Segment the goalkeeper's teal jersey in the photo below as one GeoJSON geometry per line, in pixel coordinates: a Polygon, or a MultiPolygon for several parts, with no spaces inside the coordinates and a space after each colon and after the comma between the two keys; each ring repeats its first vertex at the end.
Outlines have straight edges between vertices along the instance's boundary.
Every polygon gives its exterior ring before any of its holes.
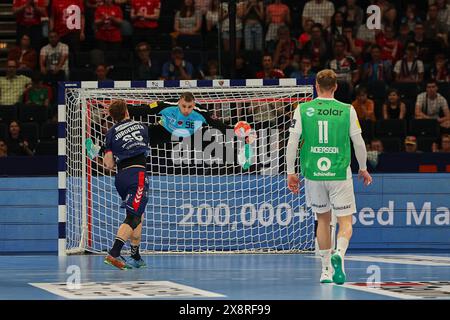
{"type": "Polygon", "coordinates": [[[151,110],[157,113],[161,118],[159,122],[169,133],[179,137],[190,137],[204,125],[209,125],[216,128],[224,132],[228,127],[220,121],[212,119],[206,110],[202,109],[197,104],[196,106],[189,115],[185,116],[182,114],[176,102],[172,103],[168,102],[154,102],[149,105],[151,110]]]}

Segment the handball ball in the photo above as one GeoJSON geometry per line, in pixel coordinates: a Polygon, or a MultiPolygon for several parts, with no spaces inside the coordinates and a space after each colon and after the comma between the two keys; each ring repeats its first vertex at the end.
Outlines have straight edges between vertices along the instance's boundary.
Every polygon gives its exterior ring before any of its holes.
{"type": "Polygon", "coordinates": [[[244,137],[248,136],[251,130],[251,126],[246,122],[244,121],[240,121],[235,125],[234,130],[235,134],[239,137],[244,137]]]}

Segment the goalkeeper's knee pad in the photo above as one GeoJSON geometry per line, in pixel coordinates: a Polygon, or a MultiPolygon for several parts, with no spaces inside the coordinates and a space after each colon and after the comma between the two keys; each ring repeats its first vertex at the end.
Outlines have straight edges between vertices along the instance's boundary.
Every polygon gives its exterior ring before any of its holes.
{"type": "Polygon", "coordinates": [[[127,215],[124,221],[124,224],[127,224],[134,230],[138,227],[141,222],[141,218],[142,217],[131,214],[127,212],[127,215]]]}

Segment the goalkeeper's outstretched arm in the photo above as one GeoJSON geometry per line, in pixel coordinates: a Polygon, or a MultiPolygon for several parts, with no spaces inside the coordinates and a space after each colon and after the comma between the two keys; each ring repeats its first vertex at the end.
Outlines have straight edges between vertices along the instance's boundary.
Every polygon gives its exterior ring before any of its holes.
{"type": "Polygon", "coordinates": [[[222,134],[226,135],[226,130],[229,129],[233,129],[233,127],[217,119],[213,119],[210,115],[208,111],[204,109],[202,109],[197,105],[195,109],[193,110],[195,111],[202,115],[205,119],[208,126],[218,129],[222,134]]]}
{"type": "Polygon", "coordinates": [[[169,103],[162,101],[155,101],[153,102],[148,104],[150,114],[156,114],[168,107],[172,107],[178,105],[175,103],[169,103]]]}
{"type": "MultiPolygon", "coordinates": [[[[218,130],[225,135],[227,129],[233,129],[233,126],[227,124],[217,119],[212,118],[207,110],[202,108],[197,102],[193,111],[194,112],[198,113],[203,116],[205,120],[207,125],[218,130]]],[[[148,105],[150,109],[150,114],[157,114],[166,108],[171,107],[178,106],[177,102],[156,101],[149,104],[148,105]]]]}

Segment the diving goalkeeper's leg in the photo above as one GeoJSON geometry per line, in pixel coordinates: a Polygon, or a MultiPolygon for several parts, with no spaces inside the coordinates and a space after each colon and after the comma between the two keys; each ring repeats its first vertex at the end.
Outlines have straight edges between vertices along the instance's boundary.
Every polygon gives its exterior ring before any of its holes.
{"type": "Polygon", "coordinates": [[[139,252],[142,234],[142,221],[139,225],[133,232],[130,239],[131,252],[131,256],[127,259],[127,263],[133,267],[136,268],[141,268],[146,267],[146,263],[145,262],[142,258],[139,252]]]}
{"type": "Polygon", "coordinates": [[[331,211],[326,212],[317,214],[318,225],[317,230],[317,237],[319,248],[319,252],[322,264],[322,271],[320,281],[322,283],[333,283],[332,277],[331,256],[331,236],[330,229],[331,215],[331,211]]]}
{"type": "Polygon", "coordinates": [[[339,227],[339,231],[337,237],[337,245],[335,254],[333,254],[331,258],[332,264],[334,269],[333,280],[336,284],[341,284],[345,283],[346,279],[344,264],[344,259],[350,240],[352,236],[352,215],[348,215],[344,216],[338,216],[337,218],[339,227]]]}

